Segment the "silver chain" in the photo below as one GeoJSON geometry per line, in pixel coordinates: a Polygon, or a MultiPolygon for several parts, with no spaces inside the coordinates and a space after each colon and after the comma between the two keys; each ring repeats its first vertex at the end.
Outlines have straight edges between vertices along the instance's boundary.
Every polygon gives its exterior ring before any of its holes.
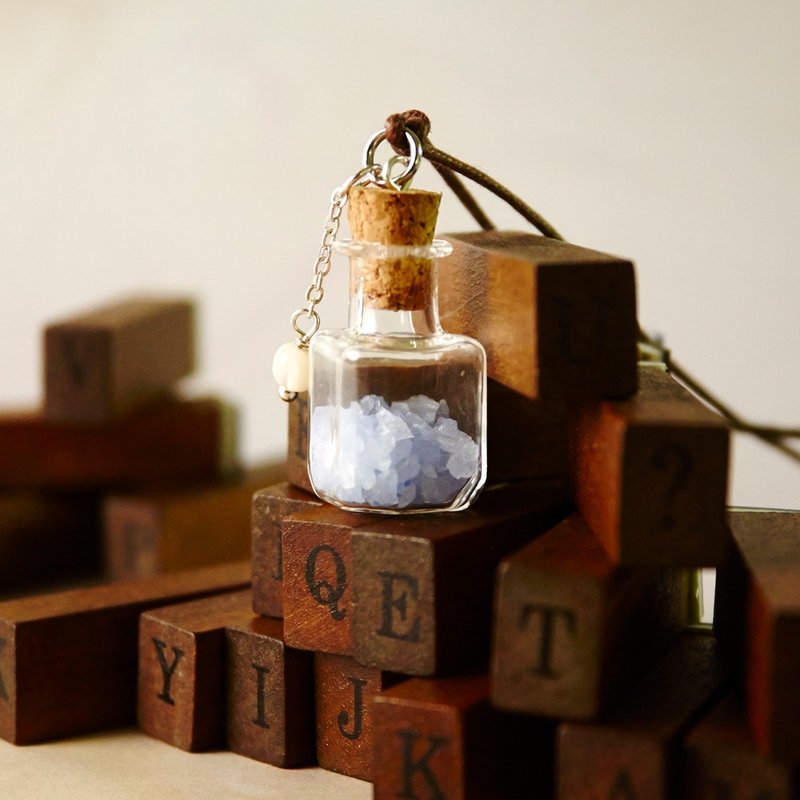
{"type": "Polygon", "coordinates": [[[298,337],[297,346],[305,350],[320,327],[320,316],[316,309],[324,296],[323,281],[330,271],[333,246],[340,226],[342,213],[347,202],[349,193],[353,186],[373,183],[379,186],[388,186],[395,189],[406,188],[421,162],[422,149],[419,139],[410,131],[406,130],[410,151],[409,157],[393,156],[386,165],[375,164],[374,159],[375,149],[387,137],[384,129],[372,136],[365,149],[362,167],[343,184],[332,193],[329,213],[325,221],[321,245],[314,267],[314,277],[305,294],[306,305],[294,311],[291,317],[291,324],[298,337]],[[391,173],[398,163],[404,167],[403,173],[394,179],[391,173]],[[302,319],[306,320],[306,328],[301,323],[302,319]]]}

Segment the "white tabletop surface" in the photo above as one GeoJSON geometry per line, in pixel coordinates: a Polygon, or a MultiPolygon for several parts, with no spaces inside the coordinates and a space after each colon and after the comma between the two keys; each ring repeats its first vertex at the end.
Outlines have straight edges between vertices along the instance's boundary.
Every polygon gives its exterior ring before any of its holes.
{"type": "Polygon", "coordinates": [[[110,800],[123,800],[165,796],[175,800],[272,800],[366,800],[372,796],[371,784],[316,768],[284,770],[226,752],[190,754],[153,739],[132,728],[20,748],[0,740],[0,797],[16,800],[110,800]]]}

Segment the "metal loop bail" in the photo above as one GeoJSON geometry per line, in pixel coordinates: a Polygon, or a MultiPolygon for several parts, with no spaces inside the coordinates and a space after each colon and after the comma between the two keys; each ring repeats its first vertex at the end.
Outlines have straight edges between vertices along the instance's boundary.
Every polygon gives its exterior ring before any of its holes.
{"type": "Polygon", "coordinates": [[[292,327],[299,337],[299,342],[300,346],[307,346],[309,342],[319,329],[320,325],[320,318],[317,312],[306,308],[296,310],[292,315],[291,320],[292,327]],[[302,327],[299,321],[302,316],[311,321],[310,327],[307,330],[302,327]]]}
{"type": "Polygon", "coordinates": [[[375,154],[379,145],[387,139],[387,132],[384,128],[374,134],[365,147],[363,158],[363,168],[372,171],[378,169],[382,179],[382,183],[396,189],[403,189],[410,183],[417,171],[422,161],[422,143],[418,136],[411,130],[407,128],[405,134],[409,144],[409,157],[394,156],[383,166],[375,164],[375,154]],[[402,173],[394,178],[391,173],[397,163],[403,163],[405,167],[402,173]]]}

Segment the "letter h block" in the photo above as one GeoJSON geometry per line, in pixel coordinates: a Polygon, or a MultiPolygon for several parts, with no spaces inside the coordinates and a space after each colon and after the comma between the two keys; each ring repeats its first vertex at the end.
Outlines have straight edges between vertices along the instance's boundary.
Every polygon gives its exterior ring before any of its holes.
{"type": "Polygon", "coordinates": [[[653,570],[624,568],[615,565],[577,512],[500,563],[497,578],[492,661],[492,700],[499,708],[523,713],[574,719],[593,719],[665,652],[686,623],[687,574],[678,570],[653,570]]]}
{"type": "Polygon", "coordinates": [[[359,663],[385,670],[413,675],[447,674],[459,671],[473,663],[486,662],[495,568],[503,557],[561,520],[569,512],[561,484],[539,484],[486,490],[476,506],[456,515],[418,516],[369,523],[352,531],[353,565],[353,624],[354,656],[359,663]]]}
{"type": "Polygon", "coordinates": [[[488,698],[488,680],[485,675],[467,675],[444,679],[412,679],[382,692],[373,701],[374,747],[373,800],[419,799],[452,800],[504,800],[520,797],[545,799],[552,797],[553,725],[544,721],[504,714],[492,708],[488,698]]]}
{"type": "Polygon", "coordinates": [[[448,235],[455,252],[439,264],[439,302],[443,326],[449,331],[470,335],[481,341],[487,352],[489,377],[528,397],[549,400],[572,400],[576,398],[625,398],[636,392],[637,333],[634,267],[630,261],[546,237],[510,232],[491,231],[448,235]]]}

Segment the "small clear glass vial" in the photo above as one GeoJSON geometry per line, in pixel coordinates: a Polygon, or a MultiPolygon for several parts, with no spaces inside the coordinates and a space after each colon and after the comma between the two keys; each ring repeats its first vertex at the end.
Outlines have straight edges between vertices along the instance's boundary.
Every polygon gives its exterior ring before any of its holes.
{"type": "Polygon", "coordinates": [[[323,330],[313,337],[310,348],[309,419],[309,475],[314,491],[324,500],[347,510],[387,513],[455,511],[468,507],[477,497],[486,477],[486,357],[482,345],[469,337],[443,332],[438,318],[436,259],[450,254],[452,247],[440,239],[429,244],[415,245],[338,242],[334,249],[350,257],[351,291],[348,328],[341,330],[323,330]]]}

